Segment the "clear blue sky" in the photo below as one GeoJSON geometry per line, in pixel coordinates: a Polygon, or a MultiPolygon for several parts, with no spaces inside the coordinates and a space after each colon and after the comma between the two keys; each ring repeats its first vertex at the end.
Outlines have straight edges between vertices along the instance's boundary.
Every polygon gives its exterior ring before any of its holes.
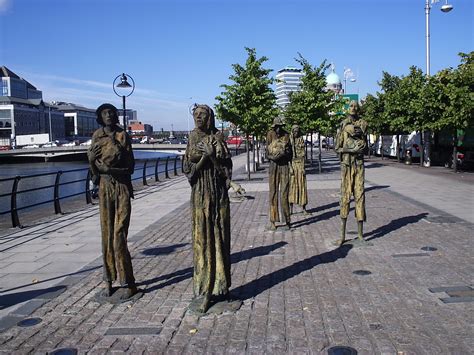
{"type": "MultiPolygon", "coordinates": [[[[299,52],[314,65],[318,65],[325,59],[335,64],[337,74],[342,78],[344,66],[351,68],[358,80],[348,83],[347,92],[359,92],[362,98],[368,93],[375,93],[383,70],[396,75],[405,75],[412,64],[425,69],[425,0],[163,0],[0,0],[0,65],[4,65],[42,90],[44,99],[71,102],[94,108],[104,102],[110,102],[121,108],[121,99],[112,92],[112,80],[123,71],[132,75],[136,83],[136,91],[127,101],[127,106],[137,110],[140,120],[153,124],[155,129],[186,129],[191,122],[187,110],[192,102],[213,104],[232,71],[231,63],[244,63],[246,57],[245,46],[256,48],[258,55],[269,57],[266,67],[276,71],[288,65],[297,65],[294,59],[299,52]]],[[[451,0],[455,10],[447,14],[439,11],[445,0],[441,0],[431,9],[431,73],[459,64],[458,52],[473,51],[473,0],[451,0]]]]}

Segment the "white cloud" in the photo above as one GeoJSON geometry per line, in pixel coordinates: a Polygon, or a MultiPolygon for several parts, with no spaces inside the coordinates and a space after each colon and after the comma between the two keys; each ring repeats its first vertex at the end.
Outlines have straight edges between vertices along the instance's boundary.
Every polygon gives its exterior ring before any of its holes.
{"type": "MultiPolygon", "coordinates": [[[[41,74],[22,72],[21,75],[43,92],[43,98],[47,101],[61,101],[74,103],[85,107],[94,108],[105,102],[110,102],[119,108],[123,105],[121,98],[115,95],[112,90],[112,84],[90,80],[79,79],[46,74],[41,74]]],[[[153,125],[156,131],[163,127],[166,131],[173,124],[175,130],[187,130],[190,124],[189,107],[191,103],[191,98],[173,98],[173,95],[158,92],[154,90],[139,88],[126,100],[127,108],[131,108],[137,110],[139,120],[153,125]]]]}
{"type": "Polygon", "coordinates": [[[4,13],[4,12],[8,11],[11,5],[11,0],[0,0],[0,13],[4,13]]]}

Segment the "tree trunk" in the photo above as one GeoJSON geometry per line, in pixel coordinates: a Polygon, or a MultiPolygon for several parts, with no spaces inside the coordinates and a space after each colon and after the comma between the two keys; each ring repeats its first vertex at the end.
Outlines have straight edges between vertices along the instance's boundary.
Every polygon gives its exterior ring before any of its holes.
{"type": "Polygon", "coordinates": [[[380,150],[381,154],[381,158],[383,161],[384,157],[384,136],[382,133],[380,138],[381,140],[380,150]]]}
{"type": "Polygon", "coordinates": [[[453,139],[453,153],[452,155],[453,163],[452,165],[454,173],[457,173],[457,130],[454,130],[453,139]]]}
{"type": "Polygon", "coordinates": [[[246,134],[246,145],[247,163],[247,179],[249,180],[251,179],[250,174],[250,150],[249,143],[250,145],[249,136],[250,135],[246,134]]]}
{"type": "Polygon", "coordinates": [[[255,138],[256,149],[257,159],[257,170],[260,166],[261,161],[260,157],[260,153],[259,140],[257,135],[255,138]]]}
{"type": "Polygon", "coordinates": [[[253,172],[257,171],[256,170],[256,159],[255,152],[256,154],[255,145],[255,139],[253,135],[252,136],[252,162],[253,172]]]}
{"type": "Polygon", "coordinates": [[[424,147],[423,136],[423,132],[421,131],[419,132],[420,136],[420,145],[419,149],[420,155],[420,166],[423,167],[424,157],[424,147]]]}
{"type": "Polygon", "coordinates": [[[400,136],[398,133],[396,136],[396,158],[398,163],[400,163],[400,136]]]}
{"type": "Polygon", "coordinates": [[[310,159],[310,166],[313,166],[313,133],[311,130],[311,145],[310,150],[311,154],[310,159]]]}
{"type": "Polygon", "coordinates": [[[318,132],[318,139],[319,143],[318,148],[318,169],[320,175],[322,171],[321,160],[321,153],[322,145],[320,132],[318,132]]]}
{"type": "Polygon", "coordinates": [[[369,159],[371,157],[371,153],[370,140],[370,134],[367,134],[368,150],[368,155],[369,159]]]}
{"type": "Polygon", "coordinates": [[[425,158],[426,162],[425,166],[430,168],[431,164],[431,131],[426,131],[425,134],[425,158]]]}

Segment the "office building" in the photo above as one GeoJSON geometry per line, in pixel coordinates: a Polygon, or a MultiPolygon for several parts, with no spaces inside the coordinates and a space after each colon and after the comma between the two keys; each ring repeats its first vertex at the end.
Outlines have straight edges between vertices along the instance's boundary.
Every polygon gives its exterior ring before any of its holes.
{"type": "Polygon", "coordinates": [[[13,139],[18,135],[23,135],[49,133],[52,140],[60,139],[64,139],[64,121],[63,114],[59,112],[51,105],[43,101],[42,96],[42,92],[27,81],[17,75],[6,67],[1,65],[0,70],[1,79],[0,102],[0,138],[5,139],[13,139]]]}
{"type": "Polygon", "coordinates": [[[303,76],[302,70],[292,67],[286,67],[280,70],[279,70],[276,76],[276,92],[277,104],[282,108],[286,107],[289,103],[289,93],[300,90],[301,81],[301,77],[303,76]]]}

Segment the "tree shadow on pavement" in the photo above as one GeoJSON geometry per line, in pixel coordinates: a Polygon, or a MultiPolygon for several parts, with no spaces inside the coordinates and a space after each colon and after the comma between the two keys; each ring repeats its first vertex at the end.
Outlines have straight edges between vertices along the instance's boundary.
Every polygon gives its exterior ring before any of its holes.
{"type": "Polygon", "coordinates": [[[334,202],[325,205],[319,206],[315,208],[309,209],[308,210],[309,213],[315,213],[320,212],[324,210],[332,208],[337,207],[339,206],[339,202],[334,202]]]}
{"type": "Polygon", "coordinates": [[[367,162],[366,161],[365,166],[366,169],[379,168],[384,166],[384,164],[379,163],[375,163],[367,162]]]}
{"type": "Polygon", "coordinates": [[[296,262],[289,266],[260,277],[244,285],[238,287],[232,290],[231,293],[236,299],[244,300],[252,298],[278,284],[294,277],[305,271],[310,270],[319,265],[335,262],[335,261],[346,257],[352,247],[351,245],[344,245],[336,249],[296,262]]]}
{"type": "Polygon", "coordinates": [[[367,241],[379,238],[384,236],[388,234],[409,224],[417,223],[422,219],[428,216],[428,213],[423,213],[416,215],[403,217],[393,220],[388,224],[380,227],[366,234],[365,235],[367,241]]]}
{"type": "MultiPolygon", "coordinates": [[[[189,267],[184,269],[171,273],[159,276],[158,277],[143,281],[137,284],[139,286],[153,285],[161,281],[168,280],[164,282],[145,289],[144,292],[149,293],[162,288],[173,284],[178,283],[188,278],[192,278],[193,274],[193,267],[189,267]]],[[[275,250],[280,248],[288,244],[287,242],[278,242],[271,245],[257,247],[252,249],[249,249],[235,253],[231,254],[231,263],[238,263],[238,262],[269,254],[275,250]]]]}
{"type": "Polygon", "coordinates": [[[58,285],[60,286],[56,286],[43,289],[25,291],[13,293],[8,294],[0,296],[0,310],[4,309],[17,304],[34,299],[50,299],[65,291],[67,287],[63,285],[58,285]]]}
{"type": "Polygon", "coordinates": [[[176,249],[181,248],[188,245],[190,243],[183,243],[179,244],[176,244],[163,247],[155,247],[146,249],[140,252],[143,254],[149,256],[164,255],[169,254],[175,251],[176,249]]]}
{"type": "MultiPolygon", "coordinates": [[[[327,212],[320,214],[322,215],[313,216],[309,218],[303,220],[297,221],[291,224],[291,228],[295,228],[300,227],[314,223],[318,221],[328,220],[333,217],[337,215],[339,215],[339,209],[328,211],[327,212]]],[[[335,205],[334,207],[338,205],[338,203],[334,203],[335,205]]],[[[326,207],[329,208],[331,207],[326,207]]]]}
{"type": "Polygon", "coordinates": [[[373,185],[375,186],[371,186],[365,189],[365,193],[366,192],[374,190],[389,188],[390,188],[390,185],[373,185]]]}

